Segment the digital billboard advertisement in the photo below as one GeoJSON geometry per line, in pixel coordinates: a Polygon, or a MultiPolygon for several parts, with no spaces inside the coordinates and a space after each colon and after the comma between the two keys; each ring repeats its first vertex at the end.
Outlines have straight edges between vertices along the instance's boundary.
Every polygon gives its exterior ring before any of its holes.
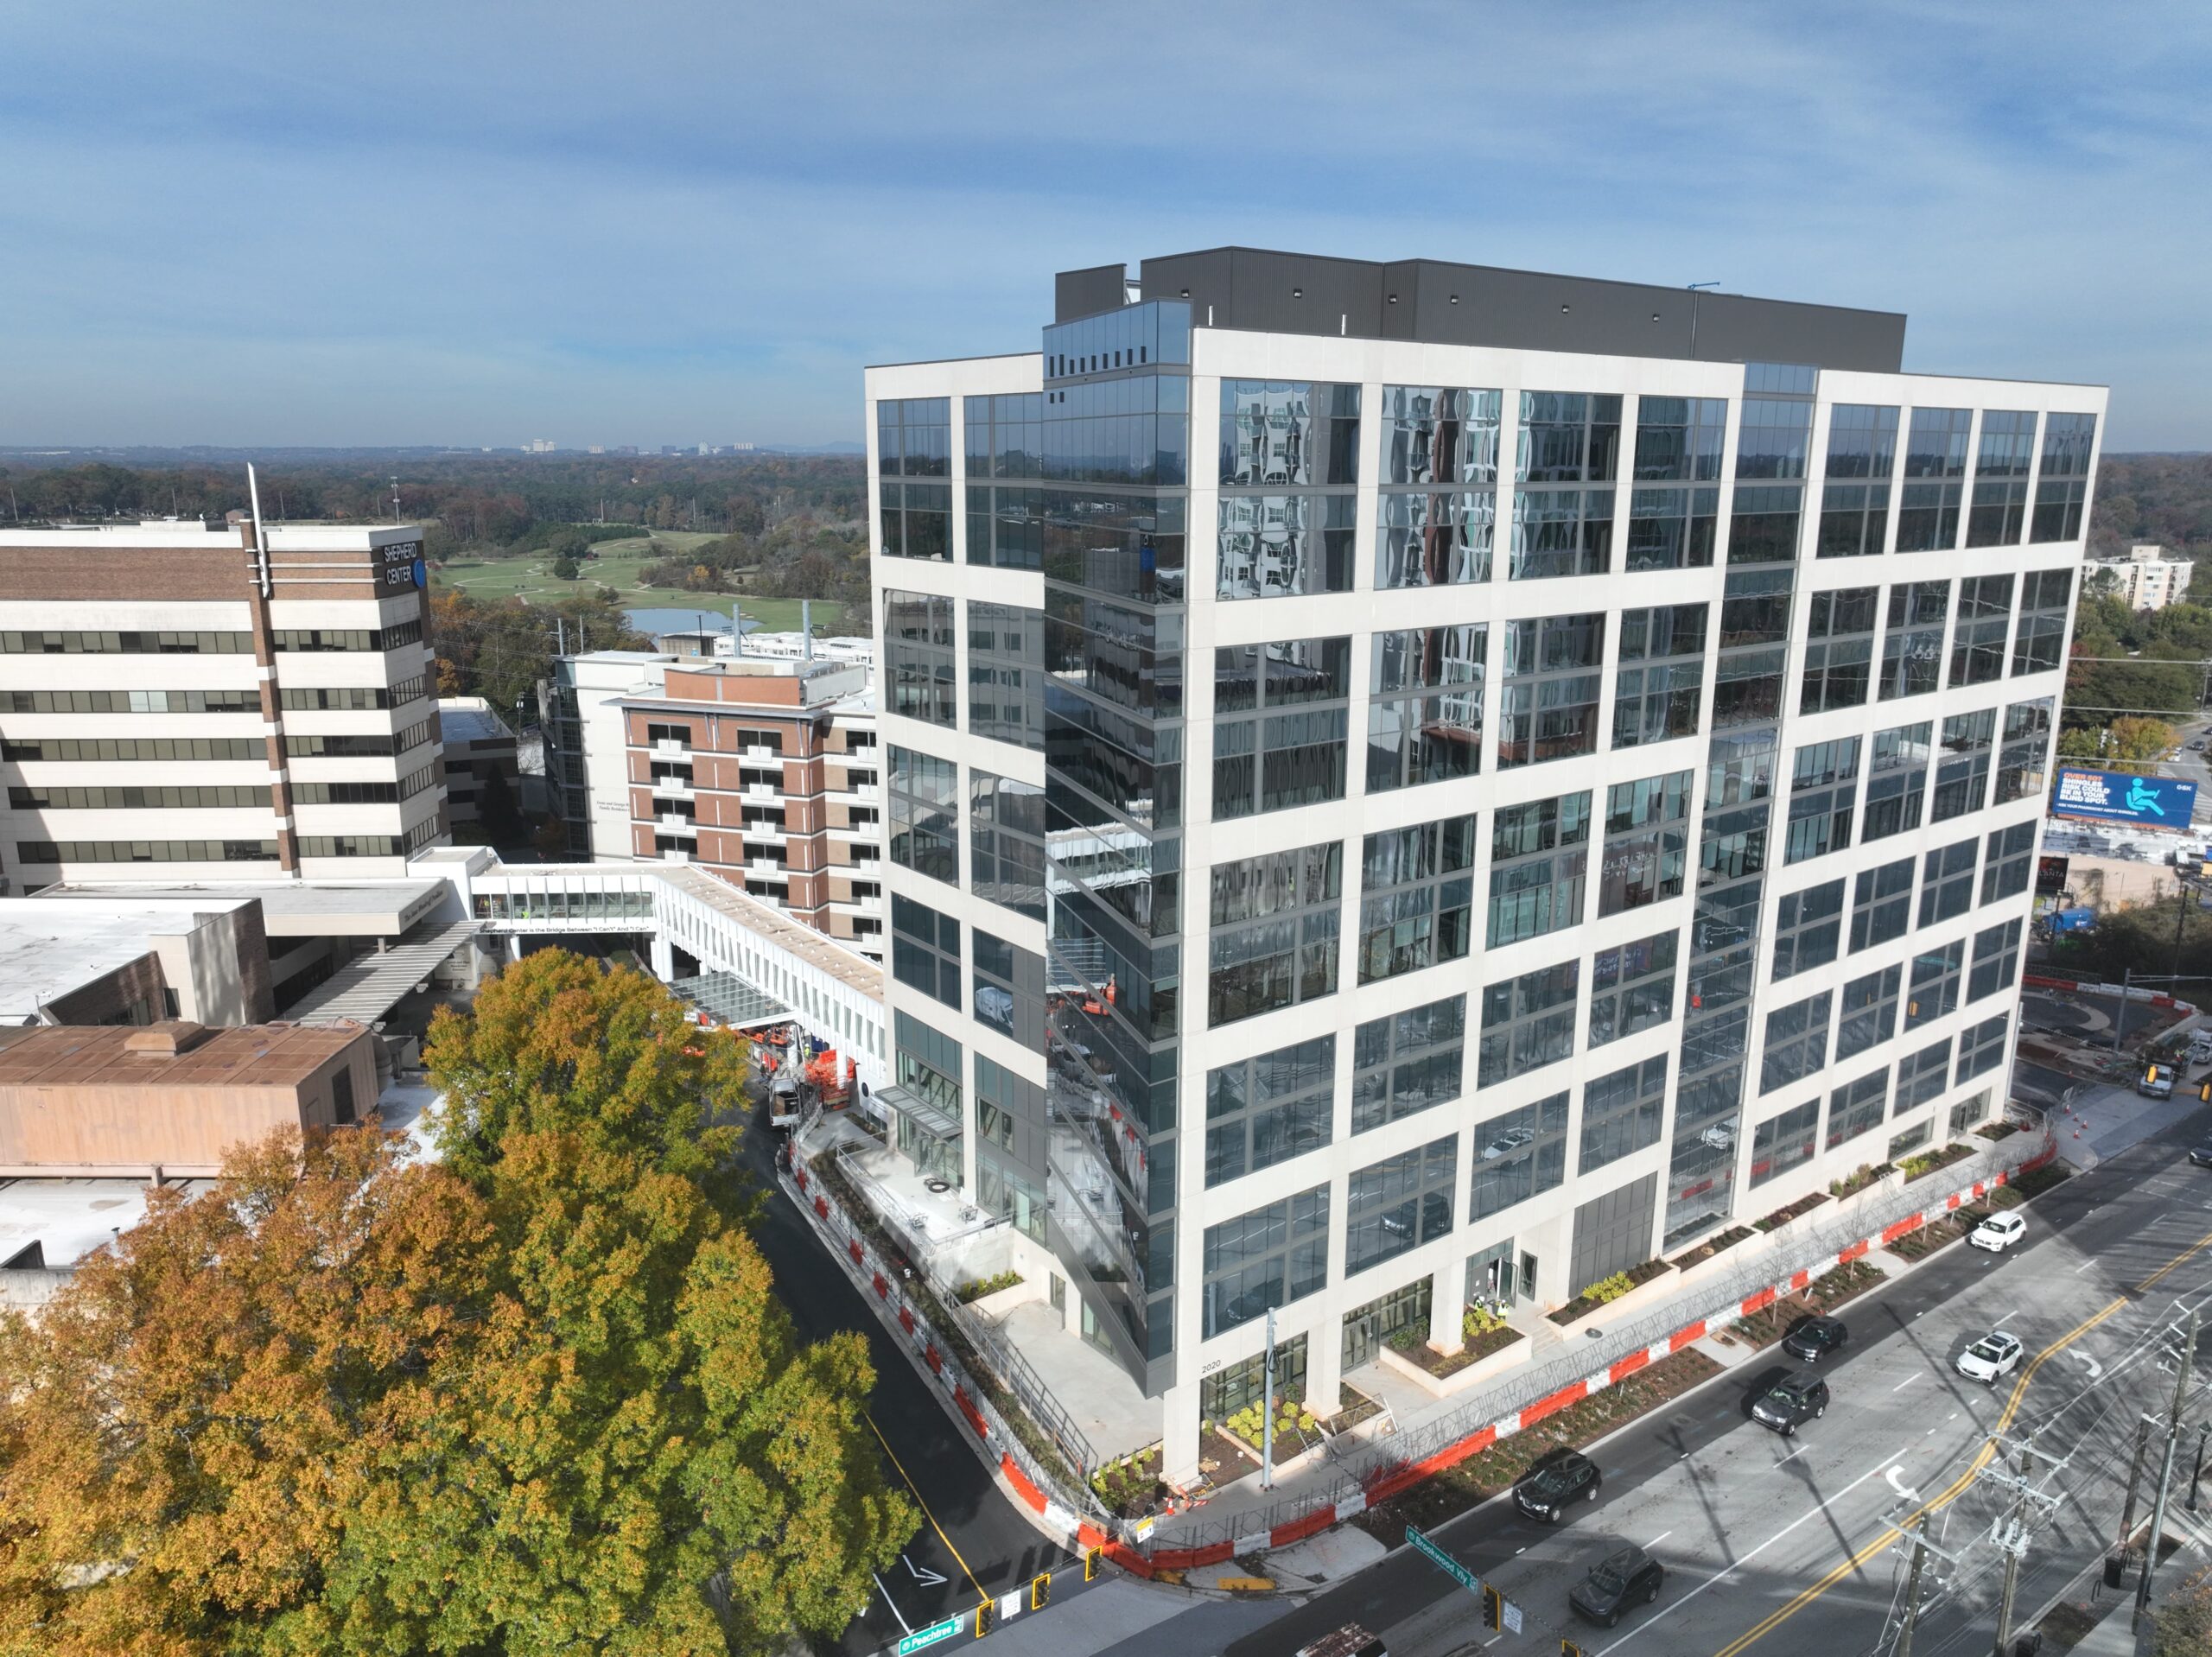
{"type": "Polygon", "coordinates": [[[2062,766],[2058,770],[2050,806],[2051,815],[2186,831],[2190,825],[2197,789],[2195,783],[2175,778],[2135,775],[2096,769],[2062,766]]]}

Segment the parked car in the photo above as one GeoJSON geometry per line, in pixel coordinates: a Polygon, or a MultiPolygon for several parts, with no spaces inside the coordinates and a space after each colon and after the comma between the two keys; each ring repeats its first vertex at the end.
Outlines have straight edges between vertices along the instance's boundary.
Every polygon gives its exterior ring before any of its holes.
{"type": "Polygon", "coordinates": [[[1997,1331],[1979,1339],[1961,1354],[1955,1363],[1958,1372],[1967,1378],[1993,1386],[1997,1381],[2017,1368],[2024,1351],[2021,1341],[2007,1332],[1997,1331]]]}
{"type": "Polygon", "coordinates": [[[1847,1327],[1841,1319],[1825,1316],[1811,1316],[1799,1320],[1783,1337],[1782,1345],[1786,1353],[1808,1362],[1815,1362],[1846,1346],[1848,1337],[1847,1327]]]}
{"type": "Polygon", "coordinates": [[[1664,1578],[1664,1567],[1640,1548],[1630,1546],[1610,1553],[1593,1566],[1583,1581],[1570,1590],[1569,1600],[1573,1609],[1590,1621],[1608,1628],[1618,1626],[1624,1608],[1636,1603],[1651,1604],[1658,1598],[1664,1578]]]}
{"type": "Polygon", "coordinates": [[[1828,1384],[1809,1371],[1797,1371],[1783,1377],[1753,1404],[1752,1419],[1786,1437],[1794,1435],[1796,1427],[1805,1420],[1824,1415],[1829,1398],[1828,1384]]]}
{"type": "Polygon", "coordinates": [[[2024,1221],[2018,1213],[2005,1212],[1993,1215],[1982,1221],[1967,1237],[1972,1246],[1993,1252],[2003,1252],[2020,1239],[2025,1229],[2024,1221]]]}
{"type": "Polygon", "coordinates": [[[2175,1079],[2173,1068],[2168,1067],[2145,1076],[2136,1083],[2136,1091],[2142,1096],[2155,1099],[2171,1099],[2175,1090],[2175,1079]]]}
{"type": "Polygon", "coordinates": [[[2189,1160],[2194,1165],[2199,1166],[2212,1167],[2212,1140],[2207,1140],[2192,1146],[2189,1153],[2189,1160]]]}
{"type": "Polygon", "coordinates": [[[1516,1508],[1530,1517],[1554,1525],[1563,1519],[1567,1507],[1575,1501],[1594,1501],[1603,1484],[1597,1465],[1580,1453],[1569,1451],[1535,1467],[1515,1485],[1513,1493],[1516,1508]]]}

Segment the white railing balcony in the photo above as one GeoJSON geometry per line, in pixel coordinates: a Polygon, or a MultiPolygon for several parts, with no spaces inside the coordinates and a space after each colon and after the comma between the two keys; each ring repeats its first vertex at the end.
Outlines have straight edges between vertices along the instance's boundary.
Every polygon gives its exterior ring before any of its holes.
{"type": "Polygon", "coordinates": [[[663,832],[696,835],[696,826],[694,820],[679,813],[664,813],[658,818],[658,826],[663,832]]]}
{"type": "Polygon", "coordinates": [[[756,856],[748,860],[746,867],[752,873],[770,876],[781,876],[788,873],[788,866],[772,858],[756,856]]]}
{"type": "Polygon", "coordinates": [[[695,798],[695,786],[690,779],[668,777],[652,778],[651,784],[652,792],[658,797],[688,799],[695,798]]]}
{"type": "Polygon", "coordinates": [[[663,738],[654,740],[653,752],[663,754],[679,754],[689,752],[688,745],[680,739],[670,738],[663,738]]]}
{"type": "Polygon", "coordinates": [[[750,781],[744,785],[743,793],[747,797],[766,800],[776,798],[779,790],[772,784],[750,781]]]}

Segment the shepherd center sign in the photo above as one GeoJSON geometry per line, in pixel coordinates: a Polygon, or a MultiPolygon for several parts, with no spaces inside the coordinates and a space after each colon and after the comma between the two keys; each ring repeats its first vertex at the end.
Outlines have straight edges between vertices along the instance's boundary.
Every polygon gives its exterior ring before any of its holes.
{"type": "Polygon", "coordinates": [[[2140,776],[2083,768],[2060,767],[2050,806],[2052,815],[2187,830],[2190,824],[2197,790],[2195,783],[2169,778],[2140,776]]]}

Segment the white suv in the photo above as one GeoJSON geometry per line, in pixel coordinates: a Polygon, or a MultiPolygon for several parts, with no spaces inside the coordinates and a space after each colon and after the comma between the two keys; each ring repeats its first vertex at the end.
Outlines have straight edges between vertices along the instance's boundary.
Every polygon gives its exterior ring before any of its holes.
{"type": "Polygon", "coordinates": [[[2012,1372],[2020,1361],[2023,1349],[2021,1342],[2009,1332],[1997,1331],[1979,1339],[1955,1361],[1959,1374],[1993,1387],[1999,1378],[2012,1372]]]}
{"type": "Polygon", "coordinates": [[[1969,1235],[1968,1241],[1973,1246],[1993,1252],[2004,1252],[2024,1234],[2024,1220],[2016,1213],[2006,1212],[1993,1215],[1986,1219],[1969,1235]]]}

